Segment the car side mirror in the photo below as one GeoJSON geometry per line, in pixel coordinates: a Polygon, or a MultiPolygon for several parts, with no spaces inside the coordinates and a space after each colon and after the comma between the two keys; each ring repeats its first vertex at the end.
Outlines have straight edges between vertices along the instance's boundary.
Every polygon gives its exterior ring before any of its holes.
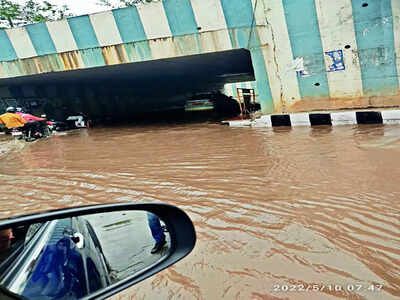
{"type": "Polygon", "coordinates": [[[194,247],[196,239],[194,227],[189,217],[179,208],[166,204],[129,204],[119,203],[66,209],[0,220],[0,299],[11,299],[105,299],[161,271],[189,254],[194,247]]]}

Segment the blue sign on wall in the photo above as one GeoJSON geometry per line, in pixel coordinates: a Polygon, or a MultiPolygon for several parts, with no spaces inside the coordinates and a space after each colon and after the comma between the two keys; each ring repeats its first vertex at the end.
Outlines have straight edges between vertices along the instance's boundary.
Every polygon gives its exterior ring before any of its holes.
{"type": "Polygon", "coordinates": [[[329,56],[332,62],[332,63],[327,71],[328,72],[332,72],[345,70],[345,66],[344,62],[343,51],[341,50],[333,50],[335,51],[331,51],[325,52],[325,55],[329,56]]]}

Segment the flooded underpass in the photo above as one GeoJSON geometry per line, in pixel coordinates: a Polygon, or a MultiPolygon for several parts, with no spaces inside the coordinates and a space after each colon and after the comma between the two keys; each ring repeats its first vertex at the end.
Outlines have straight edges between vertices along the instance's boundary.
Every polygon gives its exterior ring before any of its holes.
{"type": "MultiPolygon", "coordinates": [[[[175,265],[120,294],[114,299],[397,299],[400,295],[400,188],[399,184],[400,126],[358,126],[302,128],[231,128],[210,123],[197,124],[176,124],[84,129],[27,144],[22,149],[9,152],[0,157],[0,180],[1,218],[43,210],[98,203],[128,202],[167,202],[178,206],[187,212],[195,224],[198,240],[195,248],[189,256],[175,265]]],[[[0,144],[9,143],[6,137],[0,135],[0,144]]]]}

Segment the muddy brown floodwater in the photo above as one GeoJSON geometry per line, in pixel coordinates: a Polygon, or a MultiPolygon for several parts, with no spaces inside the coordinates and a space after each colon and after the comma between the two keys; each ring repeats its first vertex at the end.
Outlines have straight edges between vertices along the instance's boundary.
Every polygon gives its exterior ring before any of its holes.
{"type": "Polygon", "coordinates": [[[172,267],[118,295],[116,299],[400,299],[400,289],[400,126],[376,126],[276,129],[258,128],[231,128],[213,124],[175,124],[114,128],[101,128],[77,131],[27,145],[21,151],[12,151],[0,158],[0,216],[5,217],[36,211],[95,203],[132,202],[167,202],[178,206],[186,211],[194,222],[198,237],[196,247],[189,256],[172,267]]]}

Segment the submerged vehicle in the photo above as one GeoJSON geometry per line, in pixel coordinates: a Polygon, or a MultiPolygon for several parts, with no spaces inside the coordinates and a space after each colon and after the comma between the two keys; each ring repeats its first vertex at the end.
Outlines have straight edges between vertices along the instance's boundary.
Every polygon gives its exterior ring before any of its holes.
{"type": "Polygon", "coordinates": [[[237,116],[241,113],[240,105],[239,105],[238,101],[219,92],[211,92],[207,93],[196,94],[191,97],[185,102],[184,109],[185,113],[191,118],[196,118],[196,116],[207,115],[213,118],[218,119],[237,116]]]}
{"type": "Polygon", "coordinates": [[[215,108],[214,103],[209,99],[200,99],[198,100],[190,100],[185,103],[185,110],[186,112],[199,111],[205,111],[214,110],[215,108]]]}
{"type": "Polygon", "coordinates": [[[90,123],[86,118],[84,115],[72,115],[74,116],[69,116],[63,121],[51,121],[53,130],[58,131],[65,131],[75,129],[84,128],[88,128],[88,127],[90,123]]]}
{"type": "Polygon", "coordinates": [[[40,125],[41,125],[39,130],[35,131],[33,129],[25,130],[24,131],[21,127],[17,127],[10,129],[6,130],[6,134],[11,134],[15,139],[22,140],[22,139],[28,142],[36,140],[42,138],[46,138],[50,136],[52,132],[52,127],[50,122],[46,121],[40,121],[40,125]]]}

